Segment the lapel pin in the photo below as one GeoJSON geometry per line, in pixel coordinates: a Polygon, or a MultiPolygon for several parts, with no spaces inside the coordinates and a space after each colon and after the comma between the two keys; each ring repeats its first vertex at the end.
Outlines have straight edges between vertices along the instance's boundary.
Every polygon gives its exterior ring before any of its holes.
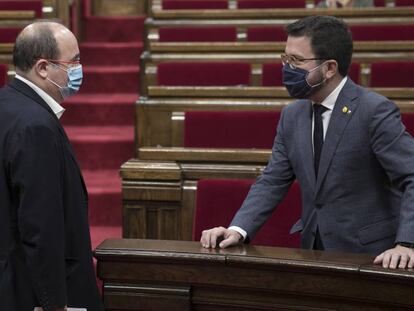
{"type": "Polygon", "coordinates": [[[349,113],[351,112],[347,109],[349,108],[345,106],[342,108],[342,112],[345,113],[349,113]]]}

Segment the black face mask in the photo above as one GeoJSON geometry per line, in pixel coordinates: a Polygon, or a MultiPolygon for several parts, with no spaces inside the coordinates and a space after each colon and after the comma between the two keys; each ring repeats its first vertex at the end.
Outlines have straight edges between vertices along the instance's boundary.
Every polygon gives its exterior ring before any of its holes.
{"type": "Polygon", "coordinates": [[[309,98],[317,89],[317,87],[322,85],[327,79],[324,79],[318,83],[314,85],[309,84],[307,80],[309,73],[315,70],[323,64],[321,64],[314,68],[308,71],[304,69],[298,68],[292,69],[289,64],[285,64],[282,69],[283,77],[283,83],[288,91],[291,97],[301,99],[309,98]]]}

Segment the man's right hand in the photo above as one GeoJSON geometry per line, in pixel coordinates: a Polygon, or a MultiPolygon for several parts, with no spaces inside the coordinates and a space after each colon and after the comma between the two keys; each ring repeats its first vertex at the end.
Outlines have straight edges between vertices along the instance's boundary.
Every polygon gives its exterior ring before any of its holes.
{"type": "Polygon", "coordinates": [[[241,234],[234,230],[230,230],[223,227],[216,227],[211,229],[202,231],[202,235],[200,240],[201,244],[204,248],[215,248],[217,242],[219,238],[223,238],[219,245],[220,248],[224,248],[235,245],[239,244],[241,242],[242,238],[241,234]]]}

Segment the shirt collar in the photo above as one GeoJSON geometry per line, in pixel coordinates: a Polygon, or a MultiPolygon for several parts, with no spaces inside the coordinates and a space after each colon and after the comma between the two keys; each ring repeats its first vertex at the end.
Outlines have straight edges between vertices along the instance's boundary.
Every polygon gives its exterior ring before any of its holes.
{"type": "Polygon", "coordinates": [[[347,80],[347,77],[344,77],[335,89],[321,102],[321,104],[330,110],[333,110],[334,107],[340,92],[344,86],[347,80]]]}
{"type": "Polygon", "coordinates": [[[17,74],[16,73],[15,77],[25,83],[33,89],[46,103],[52,110],[59,119],[63,114],[65,110],[61,105],[57,102],[48,94],[40,88],[30,81],[23,77],[17,74]]]}

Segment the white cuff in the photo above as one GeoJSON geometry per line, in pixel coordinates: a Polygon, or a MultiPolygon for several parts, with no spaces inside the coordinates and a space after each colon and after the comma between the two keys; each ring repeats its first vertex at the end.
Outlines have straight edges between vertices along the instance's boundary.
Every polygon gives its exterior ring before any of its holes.
{"type": "Polygon", "coordinates": [[[245,240],[247,236],[247,232],[245,231],[241,228],[237,226],[231,226],[227,229],[229,230],[233,230],[237,232],[242,235],[242,239],[243,241],[245,240]]]}

